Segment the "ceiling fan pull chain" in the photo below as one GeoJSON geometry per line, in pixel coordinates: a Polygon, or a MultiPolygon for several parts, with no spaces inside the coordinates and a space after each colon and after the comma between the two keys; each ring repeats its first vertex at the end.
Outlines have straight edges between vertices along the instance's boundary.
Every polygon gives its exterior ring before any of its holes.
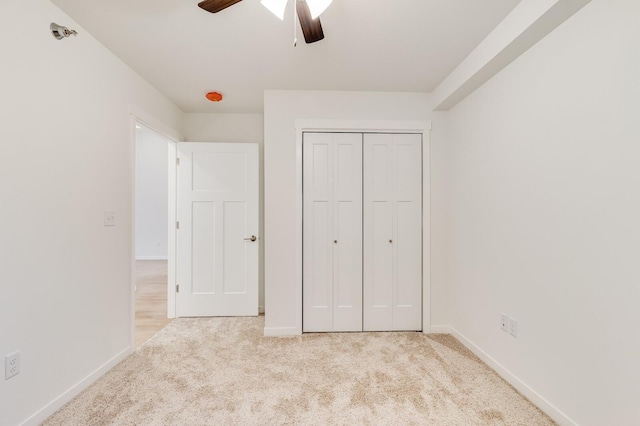
{"type": "Polygon", "coordinates": [[[297,15],[297,1],[299,0],[293,0],[294,8],[293,6],[293,11],[294,19],[293,17],[294,34],[293,47],[296,47],[297,45],[297,27],[296,23],[297,15]]]}

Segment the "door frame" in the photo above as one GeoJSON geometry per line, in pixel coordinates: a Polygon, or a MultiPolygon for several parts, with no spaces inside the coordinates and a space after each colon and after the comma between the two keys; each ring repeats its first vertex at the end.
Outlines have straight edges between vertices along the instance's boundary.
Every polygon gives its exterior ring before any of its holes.
{"type": "Polygon", "coordinates": [[[302,334],[303,306],[303,259],[302,254],[303,240],[303,187],[302,183],[303,165],[302,145],[304,132],[313,132],[372,133],[416,133],[422,135],[422,191],[423,199],[422,214],[422,234],[423,238],[422,257],[422,332],[428,335],[431,331],[430,278],[431,263],[430,242],[430,169],[431,147],[430,137],[431,121],[358,120],[297,119],[295,123],[296,139],[296,257],[295,261],[297,282],[296,291],[296,321],[297,325],[295,334],[302,334]]]}
{"type": "Polygon", "coordinates": [[[143,125],[167,139],[168,143],[168,174],[169,178],[168,187],[168,268],[167,272],[168,318],[175,318],[175,286],[176,280],[175,276],[176,266],[176,229],[171,225],[176,223],[176,195],[177,167],[175,159],[177,155],[177,144],[182,138],[179,133],[147,113],[135,107],[129,106],[130,162],[129,167],[130,171],[131,199],[130,221],[131,225],[130,245],[130,352],[134,352],[136,348],[135,341],[135,301],[136,295],[135,288],[136,284],[135,263],[136,232],[135,225],[136,211],[135,207],[136,195],[135,189],[136,185],[136,124],[143,125]],[[172,153],[174,160],[170,161],[172,153]]]}

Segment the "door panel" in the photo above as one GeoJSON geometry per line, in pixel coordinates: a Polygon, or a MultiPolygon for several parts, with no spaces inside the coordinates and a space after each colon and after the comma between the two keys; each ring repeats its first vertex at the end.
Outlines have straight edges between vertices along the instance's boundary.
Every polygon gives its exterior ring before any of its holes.
{"type": "Polygon", "coordinates": [[[391,146],[386,143],[387,135],[366,135],[366,139],[369,141],[370,145],[365,158],[365,171],[367,174],[365,177],[366,191],[375,199],[380,198],[385,200],[390,199],[391,195],[393,179],[392,178],[391,146]]]}
{"type": "Polygon", "coordinates": [[[313,308],[318,309],[331,310],[332,263],[331,248],[328,242],[331,238],[330,207],[328,201],[319,201],[313,203],[311,215],[308,220],[313,227],[313,232],[310,236],[311,241],[308,247],[310,249],[309,256],[311,260],[308,264],[309,268],[309,274],[314,277],[309,283],[312,289],[313,298],[311,301],[313,308]]]}
{"type": "Polygon", "coordinates": [[[347,283],[354,281],[359,279],[361,265],[354,264],[349,253],[357,252],[360,241],[356,241],[353,230],[352,218],[360,214],[353,202],[337,202],[337,215],[336,220],[337,232],[336,237],[339,242],[334,248],[336,263],[336,304],[338,308],[344,307],[349,308],[360,302],[353,299],[354,295],[347,283]]]}
{"type": "Polygon", "coordinates": [[[395,217],[394,262],[396,264],[395,289],[393,328],[397,330],[421,330],[422,326],[422,193],[421,137],[417,135],[396,135],[393,140],[396,145],[395,167],[397,179],[395,187],[395,217]]]}
{"type": "Polygon", "coordinates": [[[224,294],[243,294],[247,288],[247,266],[246,262],[248,245],[244,240],[246,234],[245,225],[247,217],[246,212],[246,203],[239,201],[228,201],[224,203],[224,224],[223,229],[224,235],[223,240],[223,286],[224,294]],[[226,253],[236,253],[236,256],[224,255],[226,253]]]}
{"type": "Polygon", "coordinates": [[[306,143],[306,134],[303,143],[303,323],[304,331],[322,331],[331,330],[333,313],[332,299],[333,263],[331,240],[332,236],[332,181],[331,176],[332,164],[331,159],[333,151],[331,137],[327,135],[318,135],[311,137],[312,141],[306,143]]]}
{"type": "Polygon", "coordinates": [[[192,241],[191,257],[192,279],[192,294],[215,294],[215,266],[211,259],[215,257],[216,227],[216,202],[193,202],[192,207],[191,241],[192,241]]]}
{"type": "Polygon", "coordinates": [[[364,230],[364,331],[420,330],[422,315],[421,293],[422,289],[422,206],[421,136],[406,134],[366,134],[364,138],[364,230]]]}
{"type": "Polygon", "coordinates": [[[392,279],[393,267],[392,261],[393,247],[389,241],[392,237],[392,204],[387,201],[373,201],[371,205],[371,218],[365,218],[365,235],[370,237],[365,237],[364,270],[364,331],[368,330],[367,326],[379,330],[384,329],[384,325],[390,323],[392,318],[393,283],[392,279]]]}
{"type": "Polygon", "coordinates": [[[414,305],[416,301],[416,296],[412,292],[412,287],[405,284],[421,279],[419,275],[415,276],[416,268],[415,268],[418,252],[416,252],[414,242],[416,234],[420,234],[412,227],[414,208],[409,202],[398,202],[396,210],[397,218],[396,246],[398,262],[397,269],[397,290],[396,301],[398,307],[409,307],[414,305]]]}
{"type": "Polygon", "coordinates": [[[258,241],[244,240],[259,235],[258,222],[258,148],[255,144],[190,143],[178,143],[178,154],[180,161],[178,168],[178,219],[180,226],[177,235],[177,284],[181,287],[176,296],[177,316],[254,316],[258,314],[258,241]]]}
{"type": "Polygon", "coordinates": [[[305,133],[303,139],[303,328],[304,332],[321,331],[358,331],[362,329],[362,248],[361,243],[362,214],[362,135],[351,134],[305,133]]]}
{"type": "Polygon", "coordinates": [[[246,160],[244,152],[192,152],[193,162],[193,191],[224,191],[226,192],[237,191],[241,192],[245,190],[246,178],[246,160]]]}
{"type": "Polygon", "coordinates": [[[362,135],[356,134],[334,134],[333,139],[336,147],[334,155],[334,163],[336,167],[334,174],[334,242],[333,246],[334,254],[334,287],[333,303],[334,307],[333,326],[333,331],[362,331],[362,135]]]}

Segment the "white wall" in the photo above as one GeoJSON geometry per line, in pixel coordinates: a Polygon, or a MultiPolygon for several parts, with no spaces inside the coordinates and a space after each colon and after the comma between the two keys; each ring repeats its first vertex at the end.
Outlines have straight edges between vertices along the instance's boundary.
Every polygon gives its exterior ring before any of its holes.
{"type": "Polygon", "coordinates": [[[168,140],[163,136],[143,126],[136,130],[135,201],[135,257],[139,260],[167,259],[168,253],[168,147],[168,140]]]}
{"type": "Polygon", "coordinates": [[[418,93],[282,91],[265,91],[264,129],[265,147],[264,164],[265,200],[265,328],[274,334],[294,333],[300,329],[300,318],[298,294],[299,281],[296,272],[296,253],[299,236],[297,226],[296,139],[295,120],[302,119],[371,120],[430,120],[431,102],[429,95],[418,93]]]}
{"type": "Polygon", "coordinates": [[[264,173],[264,150],[263,137],[264,133],[263,114],[226,114],[204,113],[185,113],[184,118],[184,126],[185,140],[192,142],[224,142],[255,143],[259,144],[259,158],[260,170],[259,174],[260,186],[259,195],[260,199],[259,206],[260,247],[259,266],[259,301],[260,311],[264,313],[264,173]]]}
{"type": "Polygon", "coordinates": [[[449,150],[447,145],[448,133],[448,112],[433,111],[432,116],[430,177],[431,181],[430,193],[431,215],[430,231],[431,265],[430,283],[431,297],[431,325],[437,325],[450,324],[449,300],[450,294],[447,284],[447,275],[449,268],[448,262],[449,234],[449,220],[450,215],[448,199],[448,176],[449,150]]]}
{"type": "Polygon", "coordinates": [[[226,142],[257,143],[262,144],[263,140],[263,115],[259,114],[228,114],[206,113],[186,113],[184,116],[184,132],[186,141],[195,142],[226,142]]]}
{"type": "Polygon", "coordinates": [[[640,300],[640,102],[640,3],[636,0],[594,0],[451,111],[446,120],[433,124],[446,126],[444,140],[434,137],[434,164],[445,164],[438,178],[446,193],[439,216],[446,217],[444,259],[448,307],[440,309],[439,320],[448,321],[455,329],[544,398],[567,417],[580,425],[628,425],[640,423],[640,352],[638,304],[640,300]],[[520,321],[517,339],[499,330],[499,314],[505,312],[520,321]]]}
{"type": "Polygon", "coordinates": [[[43,412],[31,419],[34,424],[66,398],[53,402],[95,371],[129,353],[131,338],[131,289],[133,169],[133,126],[129,113],[130,109],[146,113],[148,119],[154,118],[168,129],[181,130],[182,113],[48,0],[3,0],[0,4],[4,36],[0,38],[2,61],[0,84],[0,128],[2,132],[0,155],[0,221],[3,225],[0,234],[0,357],[19,348],[22,355],[22,373],[9,380],[0,379],[0,425],[11,425],[20,423],[44,408],[43,412]],[[79,30],[79,36],[58,41],[48,32],[51,21],[79,30]],[[103,227],[103,210],[115,210],[117,227],[103,227]]]}

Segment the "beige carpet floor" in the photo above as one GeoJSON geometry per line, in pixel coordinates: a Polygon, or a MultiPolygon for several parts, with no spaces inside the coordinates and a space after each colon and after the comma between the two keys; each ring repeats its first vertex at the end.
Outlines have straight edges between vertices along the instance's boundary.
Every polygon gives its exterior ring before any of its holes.
{"type": "Polygon", "coordinates": [[[262,336],[264,317],[252,318],[176,319],[102,378],[45,421],[44,425],[271,425],[279,424],[318,425],[550,425],[554,422],[522,396],[451,336],[416,333],[360,333],[312,334],[294,338],[268,338],[262,336]]]}

